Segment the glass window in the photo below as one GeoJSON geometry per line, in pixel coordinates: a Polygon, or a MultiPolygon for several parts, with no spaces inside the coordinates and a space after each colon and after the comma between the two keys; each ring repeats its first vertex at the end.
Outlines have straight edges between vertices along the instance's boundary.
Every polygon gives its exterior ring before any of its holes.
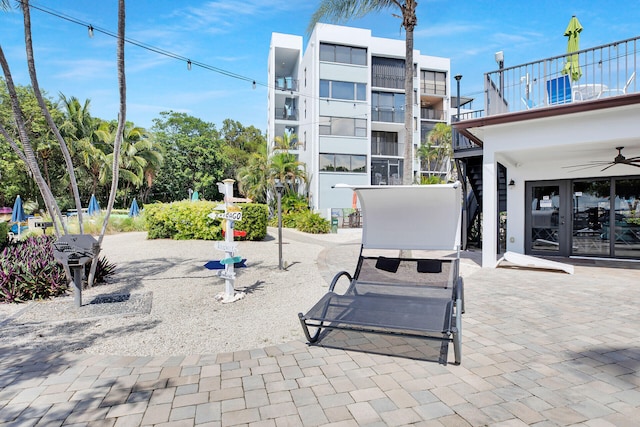
{"type": "Polygon", "coordinates": [[[348,64],[351,63],[351,48],[346,46],[336,46],[335,51],[335,62],[346,63],[348,64]]]}
{"type": "Polygon", "coordinates": [[[334,171],[335,169],[334,155],[332,154],[321,153],[320,156],[319,163],[320,171],[334,171]]]}
{"type": "Polygon", "coordinates": [[[366,48],[362,48],[330,44],[326,43],[321,43],[320,48],[320,60],[323,61],[360,65],[367,65],[367,52],[366,48]]]}
{"type": "Polygon", "coordinates": [[[332,98],[338,99],[353,100],[354,98],[354,83],[350,82],[333,81],[332,83],[331,92],[332,98]]]}
{"type": "Polygon", "coordinates": [[[356,100],[362,101],[366,101],[366,84],[362,83],[356,83],[356,100]]]}
{"type": "Polygon", "coordinates": [[[423,93],[428,94],[442,95],[446,95],[447,86],[446,83],[446,73],[434,71],[422,70],[421,73],[421,88],[423,93]]]}
{"type": "Polygon", "coordinates": [[[361,173],[366,173],[366,156],[364,155],[352,155],[351,158],[351,170],[352,172],[361,173]]]}
{"type": "Polygon", "coordinates": [[[334,45],[322,43],[320,45],[320,60],[323,61],[327,61],[334,62],[335,60],[335,45],[334,45]]]}
{"type": "Polygon", "coordinates": [[[320,82],[320,89],[319,96],[323,98],[329,98],[330,96],[330,81],[321,79],[320,82]]]}
{"type": "Polygon", "coordinates": [[[354,135],[354,120],[346,118],[332,118],[331,125],[331,133],[334,135],[342,135],[349,136],[354,135]]]}
{"type": "Polygon", "coordinates": [[[336,154],[335,157],[335,163],[336,169],[334,170],[341,172],[348,172],[351,170],[350,165],[350,155],[340,154],[336,154]]]}
{"type": "Polygon", "coordinates": [[[364,137],[368,136],[367,135],[367,120],[365,119],[355,119],[355,136],[364,137]]]}
{"type": "Polygon", "coordinates": [[[319,134],[322,135],[331,135],[331,119],[332,118],[324,116],[326,117],[321,116],[319,122],[319,134]]]}

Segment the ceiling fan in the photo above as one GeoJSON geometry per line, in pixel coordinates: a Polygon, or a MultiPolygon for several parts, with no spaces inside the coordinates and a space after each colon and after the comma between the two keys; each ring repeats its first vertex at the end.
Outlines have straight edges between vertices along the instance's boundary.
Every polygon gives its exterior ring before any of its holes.
{"type": "Polygon", "coordinates": [[[624,147],[616,147],[618,153],[612,161],[592,161],[588,163],[579,165],[575,165],[564,167],[567,168],[578,168],[573,170],[576,171],[586,169],[592,167],[598,167],[605,166],[601,171],[603,171],[615,165],[619,164],[623,164],[631,166],[640,167],[640,156],[630,158],[626,158],[621,152],[624,147]]]}

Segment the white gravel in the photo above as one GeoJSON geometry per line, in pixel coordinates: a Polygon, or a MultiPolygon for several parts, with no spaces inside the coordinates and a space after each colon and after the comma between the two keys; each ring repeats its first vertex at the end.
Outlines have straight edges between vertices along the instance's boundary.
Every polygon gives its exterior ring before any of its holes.
{"type": "Polygon", "coordinates": [[[354,270],[361,237],[360,229],[341,229],[338,234],[314,235],[284,229],[283,258],[288,266],[285,270],[278,270],[277,229],[270,229],[268,238],[260,242],[239,242],[239,254],[247,259],[247,268],[239,269],[234,289],[247,293],[244,299],[227,304],[216,301],[215,296],[224,290],[224,280],[215,276],[215,272],[203,268],[207,261],[221,258],[223,253],[215,249],[213,241],[146,240],[146,233],[124,233],[104,237],[102,254],[118,266],[117,273],[108,285],[97,286],[83,291],[83,307],[75,308],[72,295],[50,301],[14,305],[0,304],[0,352],[13,348],[139,356],[206,354],[254,349],[304,338],[296,313],[306,311],[326,292],[329,279],[340,269],[354,270]],[[106,296],[115,297],[118,302],[91,304],[96,298],[106,296]]]}

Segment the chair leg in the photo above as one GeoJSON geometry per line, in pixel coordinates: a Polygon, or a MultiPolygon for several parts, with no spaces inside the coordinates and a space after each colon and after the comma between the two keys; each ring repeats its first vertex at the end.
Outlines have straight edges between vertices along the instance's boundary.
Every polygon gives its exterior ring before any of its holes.
{"type": "Polygon", "coordinates": [[[308,326],[305,321],[302,313],[298,313],[299,319],[304,332],[305,336],[309,343],[315,343],[318,339],[321,331],[321,327],[318,327],[316,333],[312,335],[310,333],[308,326]]]}

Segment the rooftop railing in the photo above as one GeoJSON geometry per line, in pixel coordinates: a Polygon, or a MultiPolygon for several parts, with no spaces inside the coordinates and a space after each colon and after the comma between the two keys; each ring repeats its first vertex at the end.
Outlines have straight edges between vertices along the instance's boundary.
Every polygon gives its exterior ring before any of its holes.
{"type": "MultiPolygon", "coordinates": [[[[490,72],[485,74],[485,114],[488,116],[579,102],[586,102],[613,96],[619,96],[640,91],[639,77],[636,72],[639,59],[640,37],[634,38],[558,56],[490,72]],[[573,67],[567,64],[573,62],[573,67]]],[[[462,121],[469,117],[459,117],[462,121]]]]}

